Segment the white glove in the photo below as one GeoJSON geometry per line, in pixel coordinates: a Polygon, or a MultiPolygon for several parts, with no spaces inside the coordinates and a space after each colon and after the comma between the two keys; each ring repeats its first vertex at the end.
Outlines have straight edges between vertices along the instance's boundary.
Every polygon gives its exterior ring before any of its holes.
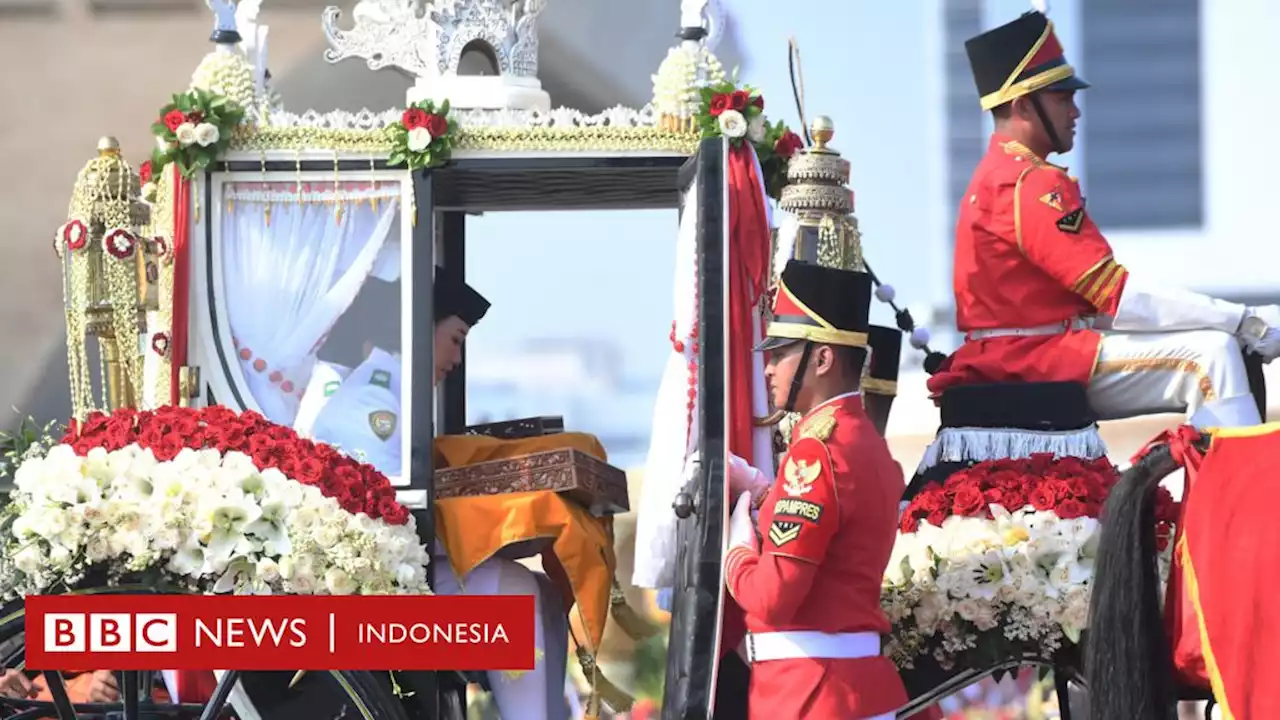
{"type": "Polygon", "coordinates": [[[1247,309],[1245,317],[1241,324],[1239,336],[1244,346],[1249,350],[1257,353],[1262,356],[1264,362],[1268,363],[1280,356],[1280,306],[1273,305],[1247,309]]]}
{"type": "Polygon", "coordinates": [[[768,485],[768,480],[760,470],[750,465],[742,458],[731,453],[729,457],[729,475],[730,497],[735,497],[745,492],[750,493],[754,496],[766,489],[768,485]]]}
{"type": "Polygon", "coordinates": [[[755,525],[751,511],[751,496],[750,492],[744,492],[738,499],[735,505],[729,521],[729,531],[728,542],[729,548],[741,545],[752,550],[756,550],[756,536],[755,525]]]}

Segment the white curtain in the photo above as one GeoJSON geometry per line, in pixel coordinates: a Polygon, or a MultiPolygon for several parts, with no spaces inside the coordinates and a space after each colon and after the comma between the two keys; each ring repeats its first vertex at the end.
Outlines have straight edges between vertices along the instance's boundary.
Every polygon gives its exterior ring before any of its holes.
{"type": "Polygon", "coordinates": [[[238,182],[225,185],[220,241],[223,261],[224,298],[235,348],[248,388],[268,420],[291,426],[325,336],[351,305],[391,239],[398,246],[398,215],[401,190],[399,183],[313,182],[238,182]]]}
{"type": "Polygon", "coordinates": [[[698,445],[697,405],[693,406],[694,427],[688,429],[688,363],[695,359],[691,334],[697,311],[694,298],[697,284],[696,273],[698,190],[695,182],[687,191],[676,242],[674,313],[677,338],[684,342],[683,353],[671,348],[655,403],[650,444],[644,474],[644,480],[636,523],[635,553],[632,583],[638,587],[661,588],[673,586],[675,580],[676,528],[677,519],[671,506],[685,479],[685,467],[688,453],[698,445]]]}

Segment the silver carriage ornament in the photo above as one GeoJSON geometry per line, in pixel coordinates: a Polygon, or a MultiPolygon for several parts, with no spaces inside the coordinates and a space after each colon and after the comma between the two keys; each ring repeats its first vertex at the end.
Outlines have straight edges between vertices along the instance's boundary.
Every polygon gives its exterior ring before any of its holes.
{"type": "Polygon", "coordinates": [[[440,0],[423,2],[416,0],[358,0],[352,12],[354,24],[349,30],[338,27],[343,11],[334,5],[326,8],[321,22],[330,47],[324,57],[332,64],[351,57],[364,58],[370,69],[399,68],[416,78],[407,94],[408,104],[429,100],[438,103],[447,99],[454,108],[466,109],[550,111],[550,98],[538,78],[538,45],[537,20],[547,0],[440,0]]]}

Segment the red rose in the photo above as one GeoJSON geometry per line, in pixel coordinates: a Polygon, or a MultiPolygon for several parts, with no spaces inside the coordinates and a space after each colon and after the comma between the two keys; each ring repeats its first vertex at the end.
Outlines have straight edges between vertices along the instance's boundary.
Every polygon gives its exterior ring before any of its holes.
{"type": "Polygon", "coordinates": [[[448,131],[448,123],[445,117],[435,114],[429,114],[426,119],[425,126],[433,139],[444,136],[448,131]]]}
{"type": "Polygon", "coordinates": [[[900,523],[900,531],[903,533],[913,533],[917,532],[919,525],[919,519],[913,516],[904,516],[900,523]]]}
{"type": "Polygon", "coordinates": [[[757,94],[751,98],[751,105],[763,111],[765,105],[762,95],[757,94]]]}
{"type": "Polygon", "coordinates": [[[1053,510],[1057,503],[1056,497],[1052,490],[1042,483],[1031,491],[1029,498],[1032,507],[1039,511],[1053,510]]]}
{"type": "Polygon", "coordinates": [[[741,112],[745,110],[750,101],[750,95],[745,91],[741,90],[737,90],[729,95],[729,105],[730,109],[741,112]]]}
{"type": "Polygon", "coordinates": [[[424,110],[417,108],[410,108],[405,110],[402,116],[402,125],[407,130],[413,130],[426,125],[428,116],[424,110]]]}
{"type": "Polygon", "coordinates": [[[1002,490],[1003,498],[1002,506],[1011,512],[1022,508],[1027,505],[1027,499],[1025,494],[1018,490],[1010,490],[1006,489],[1002,490]]]}
{"type": "Polygon", "coordinates": [[[775,144],[774,149],[775,154],[785,159],[789,159],[804,146],[803,140],[798,135],[787,129],[778,139],[775,144]]]}
{"type": "Polygon", "coordinates": [[[325,468],[324,463],[315,457],[306,457],[299,460],[296,465],[295,474],[289,476],[297,481],[309,485],[315,485],[319,483],[324,476],[325,468]]]}
{"type": "Polygon", "coordinates": [[[139,167],[139,173],[140,183],[144,185],[151,182],[153,173],[152,162],[148,160],[142,163],[139,167]]]}
{"type": "Polygon", "coordinates": [[[1079,501],[1074,499],[1065,499],[1054,509],[1058,517],[1065,520],[1087,516],[1087,507],[1079,501]]]}
{"type": "Polygon", "coordinates": [[[979,515],[986,507],[983,493],[976,482],[960,487],[956,492],[952,508],[953,514],[971,517],[979,515]]]}
{"type": "Polygon", "coordinates": [[[723,94],[715,94],[712,98],[709,105],[709,114],[713,117],[719,117],[725,110],[730,109],[730,96],[723,94]]]}
{"type": "Polygon", "coordinates": [[[948,516],[946,512],[940,510],[929,513],[926,519],[929,523],[940,528],[948,516]]]}
{"type": "Polygon", "coordinates": [[[183,437],[175,433],[169,433],[160,438],[158,442],[152,445],[150,449],[157,460],[162,462],[172,460],[181,450],[185,448],[185,442],[183,437]]]}
{"type": "Polygon", "coordinates": [[[182,124],[186,122],[186,115],[180,110],[174,109],[164,114],[162,120],[163,124],[167,127],[170,132],[175,132],[182,124]]]}
{"type": "Polygon", "coordinates": [[[193,124],[198,124],[204,120],[203,112],[199,110],[194,110],[186,113],[186,121],[193,124]]]}
{"type": "Polygon", "coordinates": [[[391,525],[404,525],[407,521],[409,515],[409,511],[401,505],[397,504],[388,511],[382,513],[382,520],[391,525]]]}

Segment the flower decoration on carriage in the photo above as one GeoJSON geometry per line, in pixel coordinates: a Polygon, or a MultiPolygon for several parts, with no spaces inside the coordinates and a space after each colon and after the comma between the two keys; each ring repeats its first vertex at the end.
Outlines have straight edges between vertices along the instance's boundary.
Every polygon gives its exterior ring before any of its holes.
{"type": "Polygon", "coordinates": [[[60,259],[67,252],[77,252],[83,250],[88,244],[89,233],[88,228],[84,221],[74,217],[59,227],[54,236],[54,248],[60,259]]]}
{"type": "Polygon", "coordinates": [[[161,108],[158,119],[151,127],[157,139],[157,147],[153,152],[150,169],[152,174],[158,174],[170,163],[176,163],[182,175],[188,179],[208,167],[230,145],[234,129],[245,119],[245,111],[241,106],[224,95],[197,87],[172,97],[172,102],[161,108]]]}
{"type": "Polygon", "coordinates": [[[787,185],[787,166],[790,159],[804,144],[802,139],[781,121],[770,123],[764,113],[765,102],[761,92],[749,86],[738,88],[732,81],[725,81],[701,89],[701,105],[697,114],[697,126],[703,138],[726,137],[735,148],[748,141],[756,152],[760,162],[768,195],[780,200],[782,188],[787,185]]]}
{"type": "Polygon", "coordinates": [[[174,589],[207,592],[319,594],[427,594],[427,552],[418,539],[414,522],[384,475],[326,445],[301,438],[291,429],[268,422],[258,414],[215,406],[202,409],[167,407],[152,411],[118,410],[112,414],[92,413],[82,422],[72,421],[64,438],[50,449],[28,455],[16,470],[13,500],[0,516],[0,526],[9,531],[0,549],[0,586],[9,597],[108,583],[133,582],[142,578],[174,589]]]}
{"type": "MultiPolygon", "coordinates": [[[[903,670],[937,667],[944,671],[976,664],[984,657],[1053,657],[1067,646],[1076,644],[1087,624],[1093,566],[1099,535],[1099,512],[1119,476],[1107,458],[1093,460],[1038,454],[1022,460],[995,460],[978,463],[924,489],[905,509],[882,589],[882,604],[894,627],[885,650],[903,670]]],[[[1177,505],[1163,488],[1157,496],[1155,515],[1162,561],[1160,570],[1166,578],[1177,505]]]]}
{"type": "Polygon", "coordinates": [[[447,99],[437,107],[430,99],[410,104],[398,121],[387,125],[387,131],[391,137],[392,149],[388,162],[389,166],[405,165],[411,170],[435,167],[445,164],[449,160],[457,138],[457,122],[449,117],[450,105],[447,99]]]}

